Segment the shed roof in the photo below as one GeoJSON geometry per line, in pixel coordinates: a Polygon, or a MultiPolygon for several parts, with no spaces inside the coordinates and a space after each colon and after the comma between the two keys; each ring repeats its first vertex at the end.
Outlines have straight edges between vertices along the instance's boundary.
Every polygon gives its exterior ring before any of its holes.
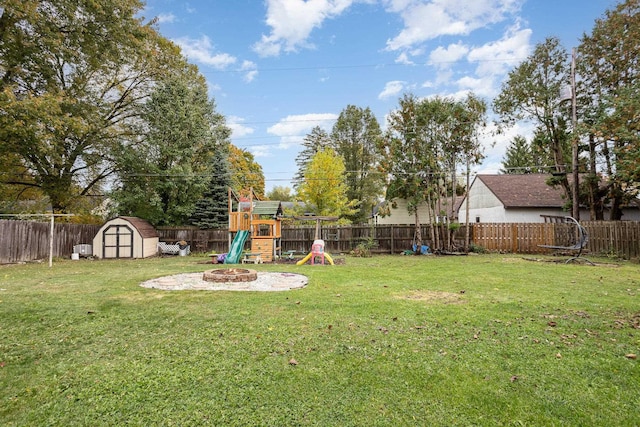
{"type": "Polygon", "coordinates": [[[483,182],[486,186],[502,203],[506,209],[511,208],[537,208],[542,207],[546,208],[551,207],[555,208],[563,206],[567,201],[563,198],[563,192],[559,187],[555,188],[547,185],[548,174],[515,174],[493,175],[479,175],[475,178],[483,182]]]}
{"type": "Polygon", "coordinates": [[[142,238],[150,238],[159,237],[156,230],[150,223],[143,219],[137,217],[123,216],[118,217],[119,218],[125,220],[131,224],[138,232],[142,238]]]}

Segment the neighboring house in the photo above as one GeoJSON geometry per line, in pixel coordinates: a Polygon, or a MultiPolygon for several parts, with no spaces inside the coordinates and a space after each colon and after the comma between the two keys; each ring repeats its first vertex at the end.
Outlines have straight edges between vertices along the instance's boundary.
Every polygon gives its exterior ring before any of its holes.
{"type": "MultiPolygon", "coordinates": [[[[415,224],[415,215],[408,212],[407,207],[407,201],[404,199],[392,199],[394,200],[382,203],[375,207],[372,217],[372,222],[377,225],[398,224],[398,225],[409,224],[415,224]]],[[[430,218],[428,208],[426,203],[422,203],[418,209],[418,217],[421,224],[426,224],[430,222],[430,219],[439,222],[447,219],[451,222],[457,221],[457,212],[463,197],[459,196],[454,199],[454,203],[452,206],[450,197],[441,200],[440,205],[437,209],[439,214],[437,219],[430,218]]]]}
{"type": "MultiPolygon", "coordinates": [[[[507,174],[503,175],[477,175],[471,185],[469,192],[469,222],[484,223],[509,223],[544,222],[542,215],[570,216],[572,212],[562,209],[566,202],[561,188],[548,186],[546,182],[549,176],[545,174],[507,174]]],[[[623,220],[640,220],[640,212],[637,206],[623,208],[623,220]]],[[[466,199],[460,205],[459,216],[461,223],[466,221],[466,199]]],[[[590,218],[589,211],[581,206],[580,213],[580,220],[586,220],[590,218]]],[[[609,217],[605,209],[605,218],[609,217]]]]}

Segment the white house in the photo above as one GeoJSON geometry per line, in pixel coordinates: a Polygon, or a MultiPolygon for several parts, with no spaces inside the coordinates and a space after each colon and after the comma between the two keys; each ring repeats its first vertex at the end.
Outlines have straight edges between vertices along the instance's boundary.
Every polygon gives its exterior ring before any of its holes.
{"type": "MultiPolygon", "coordinates": [[[[471,185],[469,192],[469,222],[486,223],[504,223],[545,222],[541,215],[562,216],[569,216],[572,214],[562,208],[566,203],[561,189],[549,186],[546,182],[549,176],[545,174],[506,174],[504,175],[477,175],[471,185]]],[[[637,206],[631,206],[623,209],[623,220],[640,220],[640,212],[637,206]]],[[[466,198],[462,201],[458,214],[461,222],[465,222],[467,206],[466,198]]],[[[580,208],[580,219],[584,220],[590,217],[588,209],[580,208]]]]}
{"type": "MultiPolygon", "coordinates": [[[[381,204],[375,209],[372,218],[372,222],[377,225],[381,225],[396,224],[400,225],[409,224],[415,224],[415,218],[414,214],[408,214],[407,201],[404,199],[394,199],[386,203],[386,208],[381,210],[381,204]]],[[[426,202],[422,203],[418,208],[418,216],[421,223],[424,224],[428,223],[430,219],[437,222],[446,218],[451,222],[457,220],[457,212],[463,197],[457,196],[452,205],[450,197],[444,198],[440,201],[440,205],[437,209],[440,217],[436,219],[430,218],[428,208],[426,202]]]]}

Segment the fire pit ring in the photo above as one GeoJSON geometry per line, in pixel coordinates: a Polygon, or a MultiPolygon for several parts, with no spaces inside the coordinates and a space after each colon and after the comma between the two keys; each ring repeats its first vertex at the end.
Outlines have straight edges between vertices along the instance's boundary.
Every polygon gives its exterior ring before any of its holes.
{"type": "Polygon", "coordinates": [[[203,272],[203,278],[204,281],[220,283],[237,282],[251,282],[257,280],[257,271],[255,270],[239,268],[225,268],[221,269],[216,269],[203,272]]]}

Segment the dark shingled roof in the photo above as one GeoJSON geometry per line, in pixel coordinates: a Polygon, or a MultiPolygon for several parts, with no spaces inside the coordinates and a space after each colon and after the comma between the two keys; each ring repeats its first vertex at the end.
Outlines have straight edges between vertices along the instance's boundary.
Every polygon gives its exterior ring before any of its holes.
{"type": "Polygon", "coordinates": [[[150,223],[143,219],[137,217],[121,216],[117,218],[119,218],[127,221],[138,231],[142,238],[150,238],[159,237],[156,230],[150,223]]]}
{"type": "Polygon", "coordinates": [[[555,188],[547,185],[546,181],[550,176],[546,174],[515,174],[493,175],[479,175],[475,178],[483,182],[489,189],[502,203],[506,209],[511,208],[556,208],[564,206],[566,201],[563,197],[563,190],[559,187],[555,188]]]}

